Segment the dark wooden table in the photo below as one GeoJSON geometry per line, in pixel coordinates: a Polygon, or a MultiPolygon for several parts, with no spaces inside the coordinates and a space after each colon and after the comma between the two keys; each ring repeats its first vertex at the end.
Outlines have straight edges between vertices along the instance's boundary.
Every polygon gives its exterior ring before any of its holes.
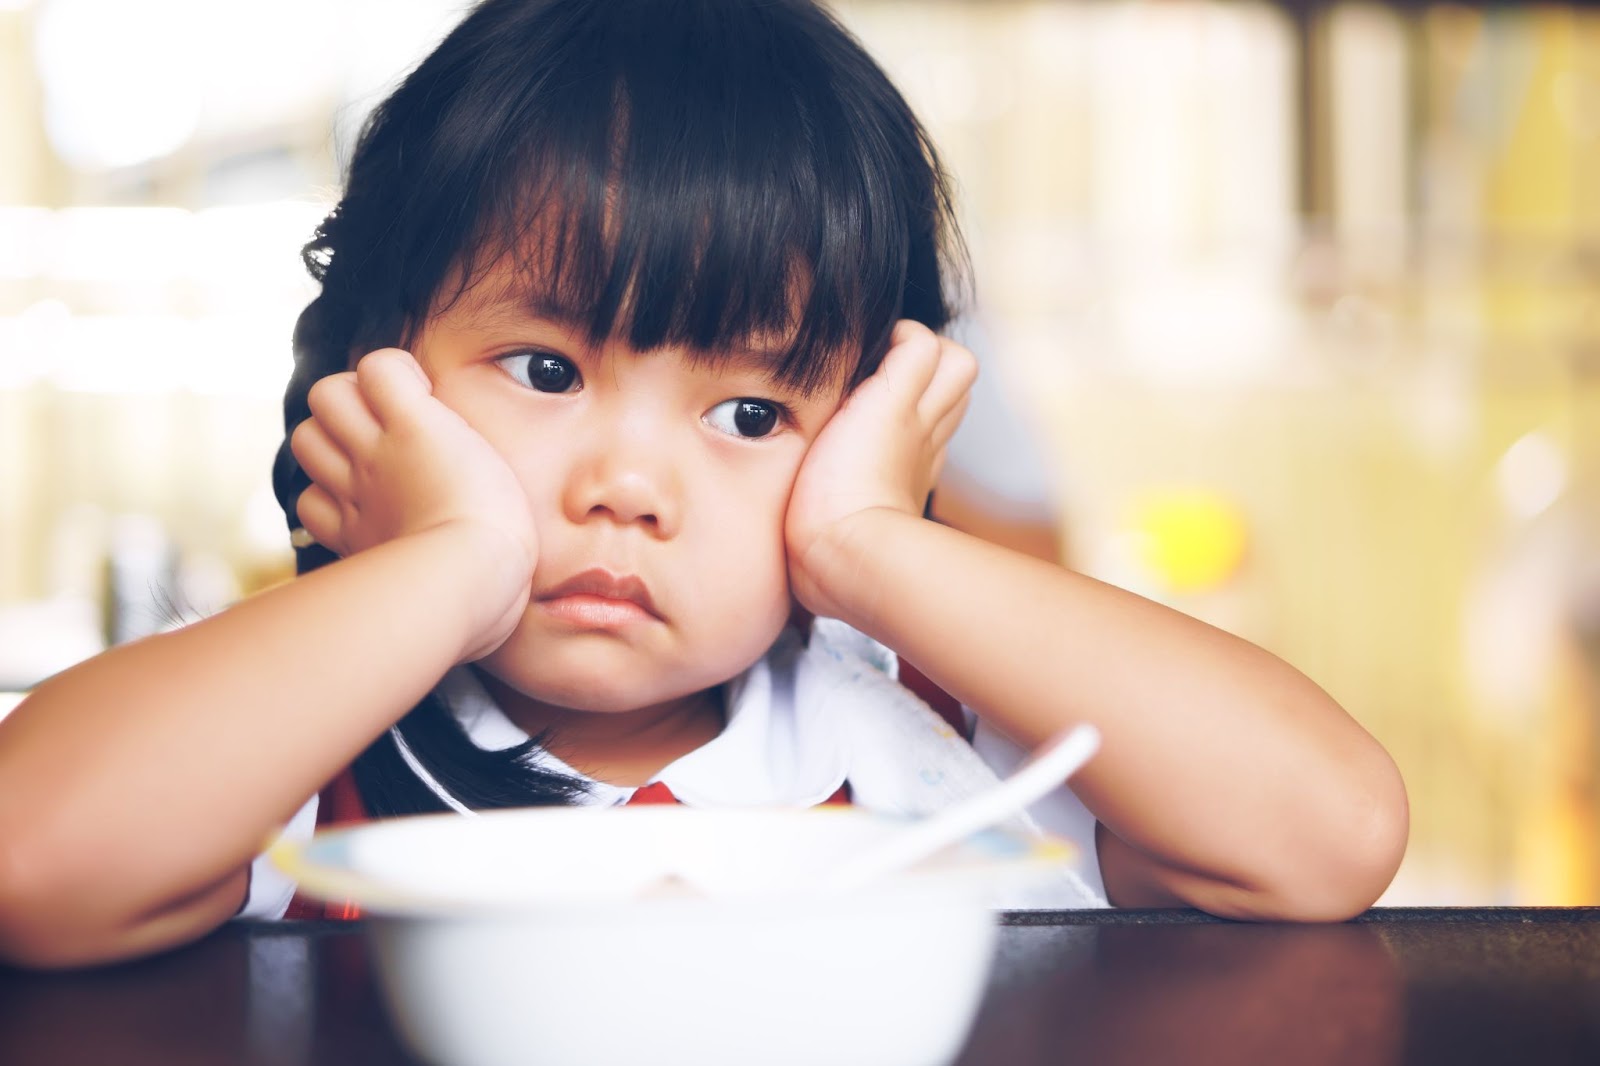
{"type": "MultiPolygon", "coordinates": [[[[1190,912],[1058,912],[1007,915],[990,990],[960,1062],[962,1066],[1029,1064],[1206,1064],[1296,1066],[1367,1064],[1600,1064],[1600,908],[1581,909],[1381,910],[1333,927],[1221,923],[1190,912]]],[[[237,924],[190,947],[141,962],[73,973],[37,974],[0,968],[0,1064],[161,1064],[246,1063],[261,1066],[411,1062],[396,1040],[371,983],[364,941],[356,927],[325,923],[237,924]]]]}

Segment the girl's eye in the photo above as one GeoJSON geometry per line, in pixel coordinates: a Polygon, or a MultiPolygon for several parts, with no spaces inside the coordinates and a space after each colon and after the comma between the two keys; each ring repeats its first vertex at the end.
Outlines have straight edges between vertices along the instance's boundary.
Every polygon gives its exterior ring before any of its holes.
{"type": "Polygon", "coordinates": [[[740,398],[726,401],[715,406],[703,417],[706,422],[720,431],[731,435],[749,439],[765,437],[775,430],[782,419],[782,408],[777,403],[749,398],[740,398]]]}
{"type": "Polygon", "coordinates": [[[560,393],[572,391],[581,385],[581,378],[575,365],[567,359],[553,353],[537,352],[520,352],[498,358],[497,362],[512,378],[527,387],[546,393],[560,393]]]}

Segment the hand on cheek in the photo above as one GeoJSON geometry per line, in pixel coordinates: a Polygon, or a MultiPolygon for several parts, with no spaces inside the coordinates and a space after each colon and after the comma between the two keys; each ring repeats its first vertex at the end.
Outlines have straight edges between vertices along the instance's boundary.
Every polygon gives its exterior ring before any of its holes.
{"type": "Polygon", "coordinates": [[[878,508],[919,516],[943,465],[946,448],[965,411],[978,364],[969,351],[912,321],[900,321],[892,332],[890,349],[877,371],[848,397],[814,441],[796,478],[786,517],[785,534],[793,591],[802,604],[817,614],[836,614],[820,580],[826,561],[823,555],[846,541],[851,518],[878,508]]]}
{"type": "Polygon", "coordinates": [[[314,484],[300,496],[296,510],[307,533],[339,555],[347,556],[397,538],[457,524],[494,533],[485,542],[503,545],[513,569],[530,579],[537,556],[537,538],[523,491],[509,465],[475,429],[433,396],[427,376],[409,352],[385,348],[362,357],[355,370],[321,379],[308,394],[312,416],[292,432],[290,449],[314,484]]]}

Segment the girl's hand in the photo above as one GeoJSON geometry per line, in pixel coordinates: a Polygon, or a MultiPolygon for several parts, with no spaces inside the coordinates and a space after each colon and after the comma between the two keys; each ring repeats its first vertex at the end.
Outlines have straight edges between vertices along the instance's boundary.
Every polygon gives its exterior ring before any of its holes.
{"type": "Polygon", "coordinates": [[[829,554],[847,547],[853,518],[881,508],[919,517],[940,472],[948,443],[965,411],[978,364],[969,351],[913,321],[901,320],[893,329],[890,348],[878,370],[850,395],[814,441],[797,476],[788,507],[785,532],[792,591],[803,606],[818,616],[841,616],[839,598],[823,587],[822,576],[835,571],[827,565],[829,554]]]}
{"type": "Polygon", "coordinates": [[[354,371],[331,375],[314,384],[307,399],[313,416],[294,429],[290,441],[291,452],[314,483],[297,501],[297,513],[307,534],[342,557],[397,539],[434,530],[460,531],[471,553],[490,552],[499,595],[473,607],[480,630],[469,643],[474,659],[502,644],[526,607],[537,557],[537,537],[524,493],[509,465],[475,429],[432,395],[429,379],[409,352],[385,348],[362,357],[354,371]]]}

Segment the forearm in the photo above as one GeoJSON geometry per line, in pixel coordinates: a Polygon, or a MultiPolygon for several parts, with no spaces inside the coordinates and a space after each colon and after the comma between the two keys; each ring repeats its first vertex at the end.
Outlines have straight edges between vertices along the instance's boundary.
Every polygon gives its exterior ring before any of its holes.
{"type": "Polygon", "coordinates": [[[1073,783],[1082,800],[1139,861],[1124,862],[1133,902],[1154,902],[1161,892],[1219,913],[1246,916],[1335,917],[1368,905],[1392,874],[1405,840],[1405,796],[1391,759],[1326,693],[1285,663],[1252,644],[1132,594],[910,516],[875,510],[854,517],[810,569],[844,619],[892,647],[1001,730],[1028,746],[1075,722],[1093,721],[1105,736],[1102,752],[1073,783]]]}
{"type": "Polygon", "coordinates": [[[460,656],[474,624],[470,590],[493,582],[481,569],[489,554],[470,551],[458,534],[424,533],[383,545],[246,601],[183,630],[120,647],[46,681],[0,727],[0,920],[27,910],[33,922],[128,919],[159,913],[241,869],[277,826],[376,735],[411,707],[460,656]]]}

